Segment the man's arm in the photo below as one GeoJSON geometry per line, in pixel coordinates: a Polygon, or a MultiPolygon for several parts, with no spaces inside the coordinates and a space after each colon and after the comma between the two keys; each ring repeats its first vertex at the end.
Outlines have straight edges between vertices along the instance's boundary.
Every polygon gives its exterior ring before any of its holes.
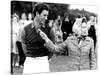
{"type": "Polygon", "coordinates": [[[20,33],[21,43],[22,43],[22,47],[24,51],[25,52],[26,52],[26,48],[25,41],[25,32],[24,28],[23,28],[20,33]]]}

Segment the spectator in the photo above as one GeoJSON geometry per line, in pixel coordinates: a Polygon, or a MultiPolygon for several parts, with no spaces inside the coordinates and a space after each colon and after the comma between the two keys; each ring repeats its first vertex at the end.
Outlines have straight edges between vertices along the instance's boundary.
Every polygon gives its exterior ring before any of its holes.
{"type": "Polygon", "coordinates": [[[72,26],[73,26],[70,20],[69,19],[69,15],[66,15],[65,19],[63,20],[61,30],[62,28],[63,36],[63,40],[66,40],[69,35],[72,34],[72,26]]]}
{"type": "Polygon", "coordinates": [[[28,13],[28,20],[29,24],[33,22],[32,20],[33,18],[32,13],[28,13]]]}
{"type": "Polygon", "coordinates": [[[19,29],[19,25],[18,21],[19,23],[19,18],[17,14],[15,12],[12,16],[12,35],[11,33],[12,39],[12,45],[11,58],[12,58],[11,61],[12,61],[11,65],[14,66],[18,66],[18,50],[16,44],[17,39],[18,41],[18,33],[19,29]]]}
{"type": "Polygon", "coordinates": [[[52,19],[50,19],[48,24],[51,29],[53,26],[54,20],[52,19]]]}
{"type": "Polygon", "coordinates": [[[90,21],[88,21],[88,30],[89,28],[88,32],[88,36],[92,38],[94,41],[94,49],[96,47],[96,43],[97,39],[96,34],[97,33],[96,30],[96,26],[95,17],[94,16],[90,16],[90,21]]]}
{"type": "Polygon", "coordinates": [[[51,30],[51,34],[53,34],[52,37],[52,41],[56,44],[61,43],[63,40],[63,36],[61,28],[62,24],[62,22],[60,18],[60,16],[58,16],[58,18],[54,21],[53,28],[51,30]]]}
{"type": "Polygon", "coordinates": [[[21,15],[21,18],[19,22],[21,24],[19,25],[23,27],[26,26],[28,24],[27,19],[26,13],[24,11],[21,15]]]}

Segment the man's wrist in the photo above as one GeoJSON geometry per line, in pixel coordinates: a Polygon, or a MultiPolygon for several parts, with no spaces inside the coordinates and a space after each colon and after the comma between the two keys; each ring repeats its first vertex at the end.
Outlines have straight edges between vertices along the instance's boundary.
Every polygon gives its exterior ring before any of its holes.
{"type": "Polygon", "coordinates": [[[47,44],[49,41],[49,39],[47,37],[45,41],[47,44]]]}

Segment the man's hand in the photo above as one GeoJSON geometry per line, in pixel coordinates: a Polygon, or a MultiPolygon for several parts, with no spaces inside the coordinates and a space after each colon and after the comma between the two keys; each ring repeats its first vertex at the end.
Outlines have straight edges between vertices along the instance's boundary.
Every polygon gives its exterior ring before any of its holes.
{"type": "Polygon", "coordinates": [[[43,39],[47,42],[48,41],[48,37],[47,36],[42,30],[38,29],[39,33],[42,38],[43,39]]]}

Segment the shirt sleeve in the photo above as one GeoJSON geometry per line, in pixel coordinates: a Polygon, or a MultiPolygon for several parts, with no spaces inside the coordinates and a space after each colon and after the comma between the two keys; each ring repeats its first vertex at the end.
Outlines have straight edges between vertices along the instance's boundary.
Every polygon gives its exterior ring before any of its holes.
{"type": "Polygon", "coordinates": [[[24,27],[22,30],[21,28],[20,36],[21,42],[25,44],[25,32],[24,27]]]}
{"type": "Polygon", "coordinates": [[[63,43],[59,44],[55,44],[49,39],[48,38],[48,42],[45,43],[45,46],[52,52],[61,52],[65,50],[67,46],[67,41],[66,39],[63,43]]]}
{"type": "Polygon", "coordinates": [[[96,57],[94,49],[94,43],[92,39],[92,42],[90,52],[90,68],[91,70],[96,69],[96,57]]]}
{"type": "Polygon", "coordinates": [[[25,37],[25,32],[24,28],[23,28],[20,33],[21,43],[22,43],[22,47],[24,51],[25,54],[27,50],[26,50],[25,37]]]}

